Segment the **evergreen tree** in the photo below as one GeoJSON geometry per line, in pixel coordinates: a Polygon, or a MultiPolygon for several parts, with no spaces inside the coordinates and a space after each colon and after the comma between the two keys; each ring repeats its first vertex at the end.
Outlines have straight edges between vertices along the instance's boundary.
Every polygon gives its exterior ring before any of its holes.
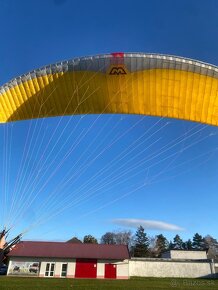
{"type": "Polygon", "coordinates": [[[86,235],[85,237],[84,235],[83,243],[99,244],[98,243],[98,242],[96,238],[91,235],[86,235]]]}
{"type": "Polygon", "coordinates": [[[169,243],[167,239],[161,234],[159,235],[157,235],[156,239],[156,243],[155,247],[156,249],[156,253],[157,257],[160,257],[162,253],[166,251],[168,249],[169,245],[169,243]]]}
{"type": "Polygon", "coordinates": [[[173,242],[173,249],[183,249],[183,241],[179,235],[178,234],[174,237],[173,242]]]}
{"type": "Polygon", "coordinates": [[[193,236],[193,242],[192,244],[194,249],[198,250],[202,250],[206,248],[206,247],[203,237],[197,233],[193,236]]]}
{"type": "Polygon", "coordinates": [[[134,250],[134,256],[137,257],[144,257],[148,254],[149,240],[145,232],[144,233],[144,229],[141,225],[137,230],[135,236],[135,238],[134,243],[135,241],[134,250]]]}
{"type": "Polygon", "coordinates": [[[169,242],[168,250],[170,250],[174,249],[174,245],[172,241],[169,242]]]}
{"type": "Polygon", "coordinates": [[[183,249],[188,250],[192,250],[193,249],[192,242],[190,239],[188,240],[187,241],[183,243],[183,249]]]}

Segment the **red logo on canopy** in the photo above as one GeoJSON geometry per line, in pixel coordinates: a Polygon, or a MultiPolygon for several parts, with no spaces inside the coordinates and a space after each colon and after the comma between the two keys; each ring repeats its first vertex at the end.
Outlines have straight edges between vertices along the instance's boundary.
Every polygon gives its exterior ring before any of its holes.
{"type": "Polygon", "coordinates": [[[115,52],[110,54],[112,55],[112,56],[116,58],[123,58],[124,57],[124,53],[122,52],[115,52]]]}

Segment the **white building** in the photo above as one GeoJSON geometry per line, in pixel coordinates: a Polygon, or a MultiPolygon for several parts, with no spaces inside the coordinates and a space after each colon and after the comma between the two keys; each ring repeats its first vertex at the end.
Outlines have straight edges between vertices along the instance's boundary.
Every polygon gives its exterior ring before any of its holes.
{"type": "Polygon", "coordinates": [[[128,266],[129,252],[127,246],[123,245],[112,245],[90,244],[80,244],[53,242],[21,242],[8,254],[9,260],[8,271],[7,275],[37,276],[44,277],[57,277],[80,278],[103,278],[124,279],[128,279],[129,275],[128,270],[128,266]]]}

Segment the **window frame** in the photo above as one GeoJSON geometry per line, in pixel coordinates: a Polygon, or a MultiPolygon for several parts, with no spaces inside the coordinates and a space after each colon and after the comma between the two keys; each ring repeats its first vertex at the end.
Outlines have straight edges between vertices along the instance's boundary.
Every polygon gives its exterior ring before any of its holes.
{"type": "Polygon", "coordinates": [[[66,278],[67,277],[68,267],[68,262],[63,262],[61,263],[60,276],[62,278],[66,278]],[[63,271],[62,267],[63,269],[63,265],[66,265],[66,271],[63,271]],[[64,272],[66,272],[66,275],[64,276],[61,274],[64,272]]]}
{"type": "Polygon", "coordinates": [[[55,277],[56,262],[46,262],[46,265],[44,273],[44,277],[49,278],[55,277]],[[51,266],[53,264],[54,264],[54,268],[53,271],[52,270],[51,272],[51,266]],[[49,270],[47,270],[47,265],[49,265],[49,270]],[[53,272],[53,275],[51,275],[51,273],[52,271],[53,272]],[[45,274],[48,273],[48,275],[45,274]]]}

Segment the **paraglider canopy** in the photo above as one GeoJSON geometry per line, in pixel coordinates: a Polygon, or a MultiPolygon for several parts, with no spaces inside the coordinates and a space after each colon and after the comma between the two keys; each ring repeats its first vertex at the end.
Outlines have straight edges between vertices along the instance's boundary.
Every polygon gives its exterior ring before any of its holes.
{"type": "Polygon", "coordinates": [[[120,53],[83,57],[50,65],[32,71],[7,83],[0,88],[0,122],[6,122],[45,117],[78,114],[118,113],[160,116],[195,121],[214,125],[218,125],[218,68],[214,66],[190,59],[173,56],[154,54],[132,53],[120,53]]]}

